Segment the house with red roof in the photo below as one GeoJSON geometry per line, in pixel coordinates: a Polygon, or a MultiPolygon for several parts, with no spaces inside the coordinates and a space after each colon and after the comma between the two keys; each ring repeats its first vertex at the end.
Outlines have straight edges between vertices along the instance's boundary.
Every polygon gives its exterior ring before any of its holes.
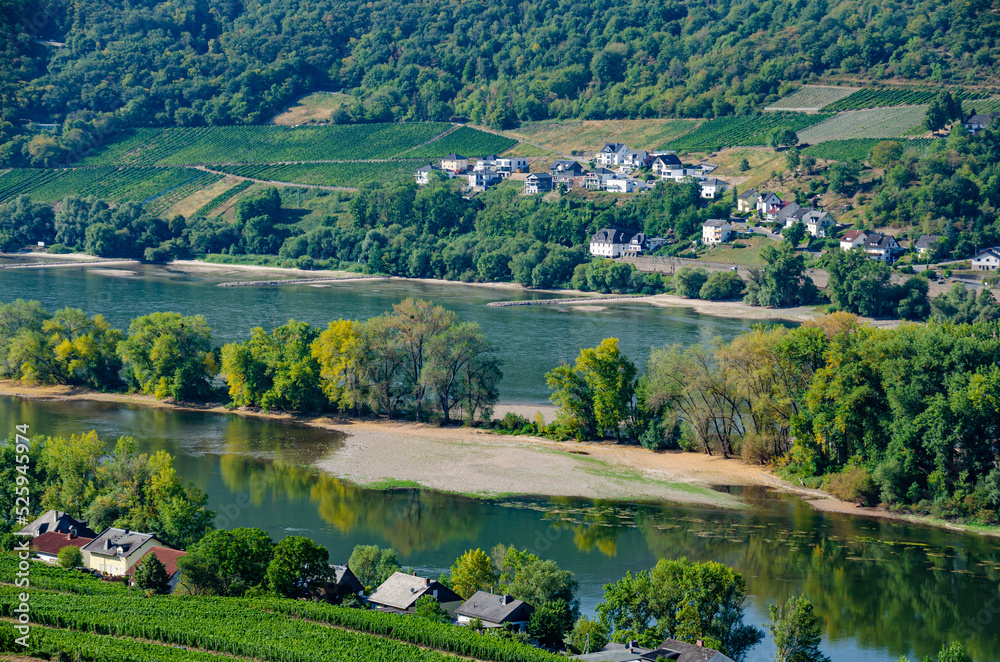
{"type": "MultiPolygon", "coordinates": [[[[78,536],[72,531],[68,533],[49,531],[35,537],[31,543],[31,547],[37,559],[50,564],[57,564],[59,551],[66,547],[76,547],[81,549],[91,542],[94,538],[78,536]]],[[[83,566],[87,565],[87,556],[85,552],[83,566]]]]}
{"type": "Polygon", "coordinates": [[[185,551],[170,548],[161,546],[152,546],[137,562],[128,568],[126,575],[131,579],[134,575],[136,568],[144,562],[149,555],[154,555],[165,567],[169,580],[172,593],[175,588],[179,577],[178,559],[186,555],[185,551]]]}

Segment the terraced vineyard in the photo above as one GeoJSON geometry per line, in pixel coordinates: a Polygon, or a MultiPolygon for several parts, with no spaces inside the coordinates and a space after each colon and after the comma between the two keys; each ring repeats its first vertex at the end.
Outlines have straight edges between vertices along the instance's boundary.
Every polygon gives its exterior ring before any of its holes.
{"type": "Polygon", "coordinates": [[[860,90],[860,88],[852,87],[841,87],[806,85],[764,109],[770,111],[818,112],[825,107],[847,97],[860,90]]]}
{"type": "Polygon", "coordinates": [[[841,140],[861,138],[883,139],[897,137],[919,125],[926,115],[927,106],[903,106],[843,112],[798,132],[799,141],[814,144],[832,140],[841,140]]]}
{"type": "MultiPolygon", "coordinates": [[[[823,108],[823,112],[832,112],[893,106],[914,105],[928,104],[940,95],[941,90],[884,89],[874,88],[865,88],[834,102],[823,108]]],[[[979,95],[967,93],[963,91],[951,91],[954,97],[961,100],[981,98],[979,95]]]]}
{"type": "Polygon", "coordinates": [[[778,128],[798,131],[822,121],[830,116],[819,114],[785,113],[769,113],[760,115],[725,117],[714,119],[702,125],[694,131],[668,143],[666,147],[676,150],[714,151],[727,147],[766,145],[771,132],[778,128]]]}
{"type": "Polygon", "coordinates": [[[294,161],[353,160],[389,158],[430,140],[448,130],[449,125],[442,123],[405,123],[401,124],[373,124],[338,126],[287,127],[283,126],[245,126],[194,128],[139,129],[106,146],[101,152],[85,159],[86,165],[186,165],[240,163],[270,163],[294,161]]]}
{"type": "Polygon", "coordinates": [[[0,203],[22,194],[29,194],[34,201],[54,203],[71,194],[86,196],[93,195],[118,203],[127,201],[144,202],[150,212],[160,211],[194,191],[218,181],[222,176],[190,168],[127,167],[123,168],[103,167],[90,167],[67,169],[15,169],[0,177],[0,203]],[[8,184],[7,177],[12,178],[8,184]]]}
{"type": "Polygon", "coordinates": [[[451,153],[456,153],[469,157],[479,157],[494,154],[498,154],[514,146],[518,142],[513,139],[463,126],[437,141],[411,151],[398,155],[403,158],[440,158],[451,153]]]}
{"type": "Polygon", "coordinates": [[[212,211],[220,205],[240,193],[253,186],[253,181],[246,180],[227,189],[215,197],[200,208],[195,212],[194,216],[206,216],[212,211]]]}
{"type": "MultiPolygon", "coordinates": [[[[876,139],[851,139],[828,141],[808,147],[803,152],[822,159],[843,161],[848,160],[864,161],[868,158],[872,148],[882,140],[876,139]]],[[[902,140],[905,150],[920,154],[926,151],[935,140],[927,138],[902,140]]]]}
{"type": "Polygon", "coordinates": [[[405,161],[401,161],[267,165],[247,165],[217,166],[212,169],[230,174],[255,179],[302,184],[356,188],[371,182],[383,182],[411,180],[416,169],[426,164],[426,160],[415,160],[405,161]]]}

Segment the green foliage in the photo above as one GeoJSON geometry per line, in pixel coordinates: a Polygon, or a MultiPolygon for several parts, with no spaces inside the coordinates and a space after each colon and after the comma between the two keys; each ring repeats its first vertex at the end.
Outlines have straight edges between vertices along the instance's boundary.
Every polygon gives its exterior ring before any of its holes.
{"type": "Polygon", "coordinates": [[[545,602],[536,606],[529,623],[527,632],[536,639],[544,646],[550,648],[561,647],[565,635],[573,626],[573,620],[574,616],[570,607],[565,600],[560,599],[553,601],[545,602]]]}
{"type": "Polygon", "coordinates": [[[151,314],[133,319],[129,328],[128,337],[118,345],[118,352],[123,361],[127,382],[137,390],[161,399],[171,397],[177,400],[190,399],[205,399],[211,392],[211,381],[219,371],[217,358],[213,351],[211,330],[202,316],[185,316],[170,312],[151,314]]]}
{"type": "Polygon", "coordinates": [[[787,241],[793,248],[799,245],[805,238],[807,234],[807,230],[804,223],[798,222],[782,229],[781,233],[785,241],[787,241]]]}
{"type": "Polygon", "coordinates": [[[578,616],[579,605],[576,595],[578,584],[572,571],[560,569],[555,561],[541,558],[525,550],[519,550],[514,547],[500,544],[491,549],[491,557],[498,572],[498,591],[512,596],[534,606],[561,601],[568,605],[571,616],[569,623],[578,616]]]}
{"type": "Polygon", "coordinates": [[[83,566],[84,562],[82,553],[79,547],[73,545],[69,545],[60,549],[57,555],[59,565],[63,568],[69,570],[83,566]]]}
{"type": "Polygon", "coordinates": [[[964,644],[958,642],[954,642],[942,647],[936,658],[929,656],[924,657],[924,662],[972,662],[972,658],[966,650],[964,644]]]}
{"type": "Polygon", "coordinates": [[[206,216],[224,202],[238,195],[254,185],[254,181],[244,180],[220,193],[196,211],[194,216],[206,216]]]}
{"type": "Polygon", "coordinates": [[[678,295],[687,298],[698,298],[703,287],[706,283],[709,277],[708,271],[700,267],[692,268],[694,267],[685,266],[677,270],[672,279],[672,283],[675,291],[678,295]]]}
{"type": "Polygon", "coordinates": [[[273,556],[266,570],[266,583],[271,592],[286,597],[309,596],[312,590],[322,585],[330,577],[329,554],[326,549],[308,538],[300,536],[288,536],[274,545],[273,556]]]}
{"type": "Polygon", "coordinates": [[[747,146],[770,146],[774,147],[793,146],[798,143],[796,131],[821,122],[829,116],[820,114],[780,113],[764,113],[766,114],[718,118],[705,123],[695,130],[667,144],[672,149],[704,150],[712,151],[726,147],[747,146]]]}
{"type": "Polygon", "coordinates": [[[450,576],[451,580],[451,588],[463,598],[467,600],[479,590],[488,591],[497,584],[498,574],[489,555],[477,548],[476,550],[470,550],[457,559],[451,568],[450,576]]]}
{"type": "Polygon", "coordinates": [[[210,532],[195,545],[187,550],[188,554],[177,561],[182,573],[180,584],[194,595],[204,594],[226,596],[240,596],[253,587],[261,586],[265,583],[269,566],[274,556],[274,546],[270,537],[263,530],[250,528],[239,528],[230,530],[215,530],[210,532]]]}
{"type": "Polygon", "coordinates": [[[152,553],[148,553],[136,566],[134,574],[134,579],[137,585],[142,589],[152,591],[157,594],[168,594],[170,591],[169,575],[168,577],[164,564],[152,553]]]}
{"type": "Polygon", "coordinates": [[[771,634],[776,649],[775,662],[829,662],[830,659],[819,650],[822,630],[819,619],[814,613],[812,603],[804,596],[794,596],[783,604],[772,604],[769,608],[769,619],[766,625],[771,634]]]}
{"type": "Polygon", "coordinates": [[[414,613],[416,617],[425,619],[432,622],[441,623],[451,623],[451,618],[447,611],[443,608],[435,597],[430,595],[423,595],[416,601],[414,613]]]}
{"type": "Polygon", "coordinates": [[[328,163],[301,163],[256,165],[223,165],[213,168],[220,171],[242,177],[260,180],[322,186],[353,187],[361,187],[374,184],[398,183],[411,181],[415,170],[426,164],[426,160],[395,160],[391,161],[328,163]]]}
{"type": "Polygon", "coordinates": [[[888,106],[915,105],[926,104],[937,98],[940,92],[933,90],[928,90],[877,88],[864,88],[823,108],[822,111],[831,112],[888,106]]]}
{"type": "Polygon", "coordinates": [[[374,545],[359,545],[354,548],[347,565],[366,589],[371,590],[380,585],[399,569],[397,552],[392,548],[381,549],[374,545]]]}
{"type": "Polygon", "coordinates": [[[585,616],[581,616],[576,622],[567,638],[567,642],[576,652],[584,654],[599,651],[608,643],[608,628],[598,617],[592,620],[585,616]]]}
{"type": "Polygon", "coordinates": [[[757,306],[782,307],[809,304],[816,298],[817,290],[812,281],[805,273],[803,254],[794,251],[788,242],[783,241],[776,247],[768,245],[761,250],[761,257],[765,263],[764,270],[752,270],[744,299],[746,303],[757,306]]]}
{"type": "Polygon", "coordinates": [[[717,271],[711,273],[699,292],[699,298],[707,300],[722,300],[735,299],[742,296],[745,284],[736,271],[717,271]]]}
{"type": "Polygon", "coordinates": [[[476,157],[494,154],[499,154],[514,146],[518,141],[496,134],[484,132],[467,126],[462,126],[443,137],[427,145],[399,154],[406,158],[440,158],[452,153],[476,157]]]}

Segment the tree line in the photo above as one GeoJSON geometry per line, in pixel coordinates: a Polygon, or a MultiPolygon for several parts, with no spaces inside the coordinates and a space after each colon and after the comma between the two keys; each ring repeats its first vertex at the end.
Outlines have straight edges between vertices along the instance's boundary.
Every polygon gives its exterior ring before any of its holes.
{"type": "Polygon", "coordinates": [[[324,331],[293,319],[269,333],[259,327],[252,330],[249,340],[214,347],[212,331],[202,316],[184,316],[171,312],[158,312],[132,319],[127,333],[111,327],[101,315],[88,316],[78,309],[65,308],[51,315],[37,302],[17,301],[0,306],[0,377],[29,383],[78,385],[105,391],[127,390],[165,399],[204,401],[224,396],[212,382],[221,372],[233,406],[313,412],[332,409],[361,415],[367,412],[392,417],[407,412],[424,421],[432,410],[438,410],[447,424],[457,409],[468,423],[489,420],[503,374],[492,346],[475,323],[461,322],[455,313],[421,300],[405,299],[383,315],[363,321],[341,319],[330,323],[324,331]]]}
{"type": "Polygon", "coordinates": [[[652,449],[681,448],[776,465],[784,474],[852,501],[983,523],[997,523],[1000,510],[1000,422],[996,415],[1000,385],[1000,322],[905,324],[889,330],[862,325],[855,316],[841,311],[794,328],[758,326],[727,343],[718,338],[709,345],[654,347],[643,373],[618,349],[617,339],[606,339],[598,347],[583,349],[574,364],[563,364],[546,375],[553,403],[560,407],[555,422],[545,426],[510,414],[495,425],[501,430],[542,435],[558,439],[613,439],[641,444],[652,449]]]}

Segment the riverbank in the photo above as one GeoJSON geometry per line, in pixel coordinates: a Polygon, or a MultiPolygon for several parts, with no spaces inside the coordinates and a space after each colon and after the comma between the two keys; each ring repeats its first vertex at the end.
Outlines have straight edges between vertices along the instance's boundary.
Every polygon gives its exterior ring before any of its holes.
{"type": "MultiPolygon", "coordinates": [[[[0,395],[41,400],[76,400],[118,403],[182,411],[197,411],[285,421],[348,435],[336,448],[313,465],[332,476],[369,488],[419,487],[483,498],[507,496],[557,496],[642,502],[667,502],[727,508],[743,507],[741,500],[712,488],[716,486],[758,486],[796,494],[817,510],[901,521],[1000,538],[1000,530],[966,525],[861,506],[839,500],[824,491],[796,486],[775,476],[766,467],[748,464],[739,459],[678,451],[657,453],[638,447],[595,442],[557,442],[535,437],[498,435],[485,430],[373,419],[363,420],[227,409],[221,405],[193,405],[159,401],[145,395],[95,392],[71,386],[34,387],[0,380],[0,395]]],[[[498,405],[497,411],[513,411],[531,417],[536,411],[548,419],[555,413],[551,406],[498,405]]]]}

